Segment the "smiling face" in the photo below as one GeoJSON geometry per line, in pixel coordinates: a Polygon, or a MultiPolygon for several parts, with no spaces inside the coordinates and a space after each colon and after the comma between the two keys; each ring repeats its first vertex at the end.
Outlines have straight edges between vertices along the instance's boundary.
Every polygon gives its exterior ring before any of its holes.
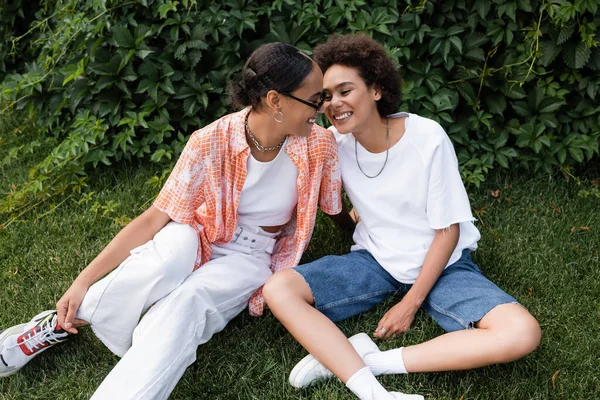
{"type": "Polygon", "coordinates": [[[302,100],[312,104],[317,105],[322,95],[323,81],[323,75],[318,65],[314,62],[312,71],[305,79],[300,87],[289,94],[297,98],[295,99],[280,93],[281,104],[281,111],[284,115],[283,129],[289,134],[307,137],[311,134],[312,128],[318,115],[318,113],[316,109],[298,100],[302,100]]]}
{"type": "Polygon", "coordinates": [[[341,134],[345,134],[365,130],[366,125],[375,117],[379,118],[376,103],[381,97],[381,91],[374,86],[368,87],[356,69],[342,65],[334,64],[325,72],[323,81],[325,95],[331,99],[324,104],[324,111],[328,119],[341,134]]]}

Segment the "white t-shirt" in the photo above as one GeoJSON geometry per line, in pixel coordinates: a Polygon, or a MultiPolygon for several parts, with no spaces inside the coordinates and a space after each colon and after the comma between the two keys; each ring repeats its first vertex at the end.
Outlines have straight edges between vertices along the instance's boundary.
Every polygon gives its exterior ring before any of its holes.
{"type": "Polygon", "coordinates": [[[250,152],[247,162],[247,173],[237,210],[239,223],[248,226],[274,226],[283,225],[289,221],[296,206],[298,199],[297,182],[299,171],[286,152],[287,138],[278,154],[272,161],[266,162],[257,161],[250,152]]]}
{"type": "Polygon", "coordinates": [[[441,126],[435,121],[414,114],[398,113],[388,116],[392,118],[406,117],[406,129],[402,138],[389,149],[388,161],[381,174],[375,178],[368,178],[359,169],[355,153],[355,145],[361,168],[367,175],[374,176],[380,171],[385,161],[386,152],[372,154],[356,142],[352,134],[341,135],[334,127],[329,128],[334,132],[337,142],[343,182],[345,190],[361,219],[356,228],[353,238],[355,243],[350,250],[366,249],[399,282],[410,284],[414,283],[422,267],[426,255],[433,240],[436,229],[446,228],[455,223],[460,223],[460,239],[446,266],[451,265],[459,259],[464,248],[476,249],[480,234],[474,225],[469,200],[458,170],[458,163],[451,141],[441,126]]]}

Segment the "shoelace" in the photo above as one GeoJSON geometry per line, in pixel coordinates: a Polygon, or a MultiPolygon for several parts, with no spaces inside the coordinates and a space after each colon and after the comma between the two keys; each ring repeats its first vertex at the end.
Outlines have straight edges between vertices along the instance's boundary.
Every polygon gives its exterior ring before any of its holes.
{"type": "Polygon", "coordinates": [[[54,344],[64,340],[67,334],[55,332],[57,316],[55,315],[51,321],[42,326],[40,330],[31,337],[26,339],[20,343],[17,343],[11,346],[8,346],[9,349],[24,345],[31,351],[47,342],[54,344]]]}

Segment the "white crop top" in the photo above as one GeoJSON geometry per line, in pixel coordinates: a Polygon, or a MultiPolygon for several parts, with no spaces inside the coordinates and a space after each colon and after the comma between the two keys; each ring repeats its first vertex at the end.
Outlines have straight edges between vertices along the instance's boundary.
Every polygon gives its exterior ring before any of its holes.
{"type": "Polygon", "coordinates": [[[247,173],[238,208],[238,220],[240,224],[248,226],[276,226],[283,225],[289,221],[296,206],[298,200],[297,181],[299,172],[295,165],[286,152],[287,138],[275,159],[269,162],[261,162],[256,160],[250,152],[247,162],[247,173]]]}

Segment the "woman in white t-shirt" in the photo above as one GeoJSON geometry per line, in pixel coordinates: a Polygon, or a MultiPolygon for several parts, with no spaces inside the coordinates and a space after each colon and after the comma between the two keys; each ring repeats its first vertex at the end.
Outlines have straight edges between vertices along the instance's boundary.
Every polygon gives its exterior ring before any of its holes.
{"type": "Polygon", "coordinates": [[[414,114],[395,113],[400,103],[400,79],[399,72],[380,44],[363,35],[333,36],[324,44],[315,49],[315,58],[324,72],[325,112],[336,134],[344,188],[357,213],[337,216],[342,223],[356,224],[351,252],[342,256],[330,256],[273,276],[264,288],[264,295],[273,313],[311,354],[298,363],[290,375],[290,384],[300,388],[335,374],[361,399],[414,398],[410,395],[388,393],[375,379],[375,375],[386,374],[460,370],[513,361],[530,353],[538,346],[541,336],[540,326],[532,315],[513,298],[483,276],[470,257],[470,252],[476,249],[480,234],[474,225],[469,200],[459,174],[457,159],[451,142],[442,127],[434,121],[414,114]],[[364,332],[347,340],[334,323],[367,310],[394,294],[403,294],[402,300],[385,314],[374,331],[374,336],[383,339],[406,332],[410,327],[418,308],[424,308],[447,333],[423,343],[382,353],[364,332]]]}

